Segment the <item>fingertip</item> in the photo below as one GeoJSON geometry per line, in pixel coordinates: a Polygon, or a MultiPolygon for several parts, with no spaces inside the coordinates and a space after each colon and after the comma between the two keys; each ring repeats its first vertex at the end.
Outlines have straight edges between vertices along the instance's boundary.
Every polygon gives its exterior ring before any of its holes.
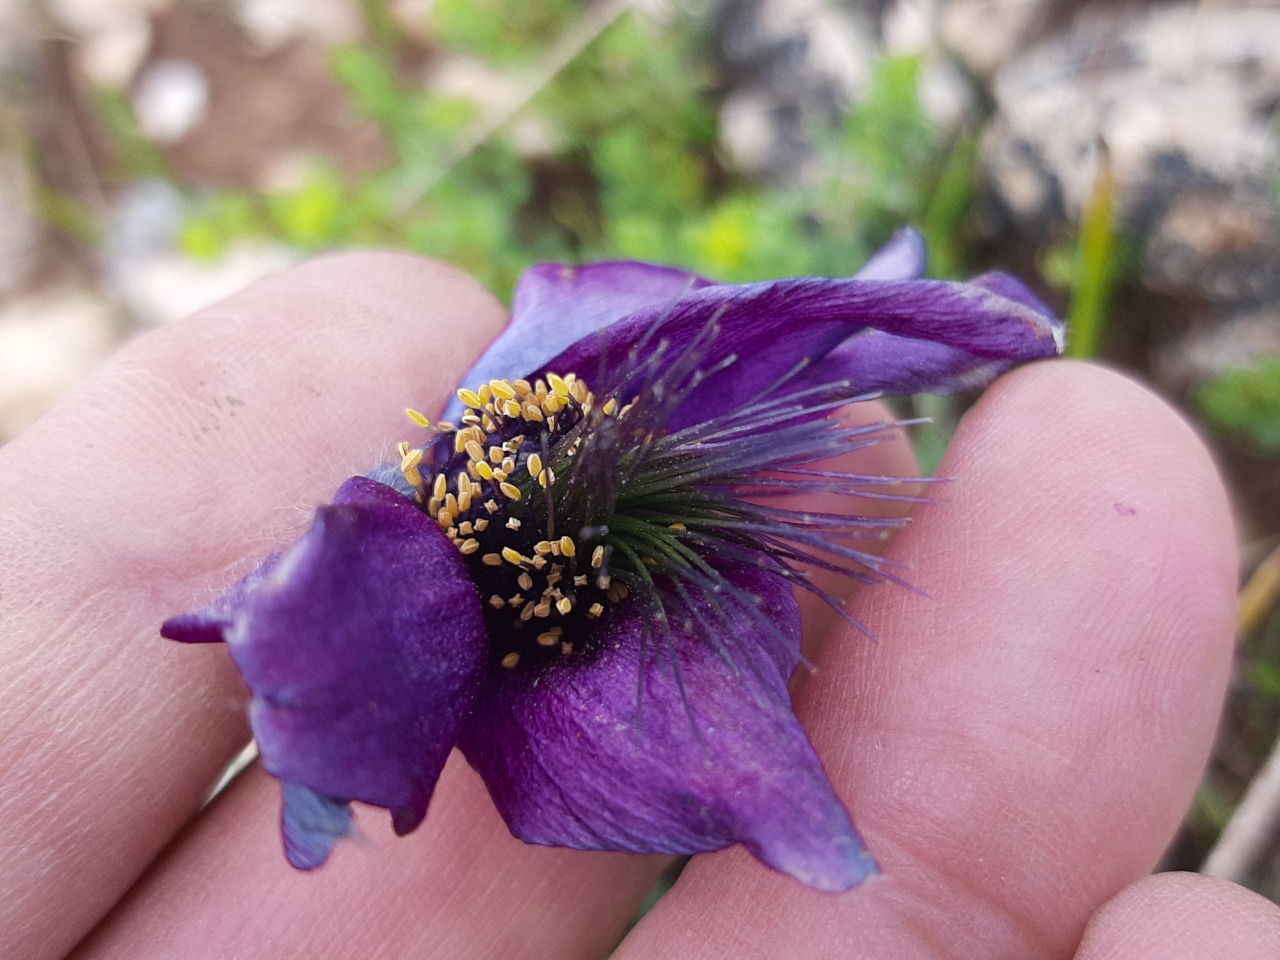
{"type": "Polygon", "coordinates": [[[1090,921],[1075,957],[1079,960],[1271,960],[1280,955],[1280,907],[1257,894],[1227,881],[1191,873],[1166,873],[1148,877],[1123,890],[1102,907],[1090,921]]]}

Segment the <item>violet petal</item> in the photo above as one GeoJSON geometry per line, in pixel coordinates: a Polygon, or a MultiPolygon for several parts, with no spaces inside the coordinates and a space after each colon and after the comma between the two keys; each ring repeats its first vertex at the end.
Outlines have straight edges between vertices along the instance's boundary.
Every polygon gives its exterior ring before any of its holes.
{"type": "MultiPolygon", "coordinates": [[[[990,359],[944,343],[897,336],[872,328],[854,335],[817,363],[798,380],[798,384],[816,384],[846,381],[855,384],[860,394],[878,393],[902,395],[924,392],[943,394],[979,388],[1018,363],[1014,358],[990,359]]],[[[972,279],[970,283],[1011,301],[1022,304],[1040,314],[1057,329],[1061,329],[1050,309],[1017,280],[1006,274],[994,272],[972,279]]]]}
{"type": "MultiPolygon", "coordinates": [[[[495,378],[517,378],[540,367],[570,345],[629,314],[646,307],[671,303],[692,289],[710,285],[710,281],[679,268],[633,261],[609,261],[579,266],[551,263],[537,264],[523,273],[515,291],[510,322],[461,381],[462,386],[473,386],[495,378]]],[[[446,408],[445,419],[456,419],[463,409],[455,397],[446,408]]],[[[595,371],[580,371],[584,377],[595,371]]]]}
{"type": "Polygon", "coordinates": [[[330,805],[357,800],[391,809],[396,832],[406,833],[422,821],[437,778],[462,726],[487,663],[487,639],[479,598],[458,552],[430,519],[392,488],[358,476],[344,483],[333,504],[319,508],[312,529],[282,557],[236,612],[227,639],[234,658],[253,694],[250,717],[266,769],[289,785],[302,786],[325,802],[288,790],[284,821],[300,825],[289,838],[301,851],[297,866],[315,866],[316,834],[326,835],[335,818],[330,805]]]}
{"type": "Polygon", "coordinates": [[[352,822],[352,814],[348,803],[327,798],[301,785],[285,781],[283,785],[281,827],[287,859],[296,868],[306,870],[317,868],[326,861],[336,841],[350,834],[352,822]]]}
{"type": "Polygon", "coordinates": [[[757,597],[758,612],[735,611],[732,630],[718,641],[739,672],[722,660],[703,623],[714,622],[703,601],[698,621],[681,605],[668,603],[673,630],[670,649],[656,630],[643,642],[645,608],[637,602],[619,608],[604,628],[603,646],[596,654],[561,660],[534,677],[516,672],[492,678],[483,696],[485,704],[464,730],[459,746],[487,783],[493,799],[514,834],[529,842],[585,849],[686,853],[718,849],[739,841],[764,862],[820,890],[846,890],[876,870],[792,710],[786,682],[799,656],[799,613],[790,585],[781,577],[762,570],[737,570],[728,575],[745,597],[757,597]],[[684,694],[671,666],[676,657],[684,694]],[[638,670],[646,680],[638,699],[638,670]]]}
{"type": "MultiPolygon", "coordinates": [[[[596,369],[601,363],[616,376],[634,363],[628,357],[640,344],[652,349],[660,338],[673,356],[686,352],[716,319],[720,332],[705,346],[704,369],[734,357],[731,367],[707,378],[668,425],[674,429],[720,416],[740,407],[793,372],[801,362],[816,363],[854,335],[873,329],[906,340],[941,344],[972,357],[975,368],[986,362],[1024,361],[1057,355],[1063,343],[1062,324],[1029,304],[1030,295],[1014,297],[1004,280],[998,285],[929,280],[871,281],[800,278],[734,286],[718,285],[692,291],[675,304],[644,308],[609,327],[598,336],[576,342],[543,368],[579,372],[596,369]]],[[[842,389],[849,398],[886,389],[882,377],[870,384],[851,379],[842,389]]]]}
{"type": "Polygon", "coordinates": [[[888,242],[878,249],[852,278],[859,280],[910,280],[922,277],[927,265],[927,248],[923,236],[912,227],[904,227],[895,232],[888,242]]]}
{"type": "Polygon", "coordinates": [[[186,643],[204,643],[221,642],[226,639],[226,631],[232,626],[235,614],[244,604],[251,593],[264,581],[280,558],[280,554],[272,554],[250,573],[207,606],[200,610],[170,618],[161,625],[160,632],[165,638],[186,643]]]}

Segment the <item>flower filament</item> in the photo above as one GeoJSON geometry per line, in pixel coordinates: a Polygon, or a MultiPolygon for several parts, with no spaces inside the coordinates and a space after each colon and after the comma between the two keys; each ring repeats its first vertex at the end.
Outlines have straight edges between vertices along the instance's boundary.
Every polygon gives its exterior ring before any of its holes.
{"type": "Polygon", "coordinates": [[[821,596],[847,617],[840,603],[810,581],[810,569],[826,569],[868,582],[895,578],[880,559],[843,542],[846,537],[878,537],[901,521],[789,510],[768,505],[770,495],[815,491],[858,495],[866,485],[899,482],[896,478],[856,477],[806,468],[814,462],[887,437],[893,423],[851,429],[821,416],[849,398],[833,399],[839,384],[786,392],[785,381],[727,415],[671,431],[668,420],[714,370],[703,369],[697,343],[673,358],[662,343],[598,398],[578,376],[549,374],[538,380],[496,380],[457,393],[466,410],[458,423],[431,423],[413,410],[411,420],[438,433],[422,450],[400,444],[401,470],[421,507],[458,548],[480,593],[489,629],[491,662],[512,670],[586,652],[605,633],[592,627],[616,604],[638,593],[657,632],[669,631],[664,598],[700,596],[716,622],[700,625],[713,644],[728,644],[735,618],[768,623],[755,598],[733,587],[722,571],[731,565],[760,565],[821,596]],[[422,464],[437,464],[426,476],[422,464]]]}

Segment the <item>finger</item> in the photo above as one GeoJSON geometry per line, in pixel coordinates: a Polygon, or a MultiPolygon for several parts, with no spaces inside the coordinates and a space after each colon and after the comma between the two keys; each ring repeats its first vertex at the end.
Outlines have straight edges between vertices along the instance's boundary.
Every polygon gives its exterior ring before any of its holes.
{"type": "Polygon", "coordinates": [[[855,950],[864,957],[979,956],[986,957],[1069,956],[1097,905],[1151,868],[1189,801],[1209,746],[1229,664],[1235,575],[1228,509],[1212,464],[1191,432],[1160,401],[1113,374],[1075,364],[1050,363],[1023,370],[997,384],[965,420],[940,471],[953,478],[946,503],[926,507],[890,551],[913,565],[913,579],[932,599],[889,588],[866,591],[864,614],[882,642],[874,646],[849,635],[825,646],[819,672],[800,692],[798,707],[885,874],[839,899],[813,894],[782,878],[766,874],[734,850],[694,862],[674,889],[628,938],[620,957],[827,956],[855,950]]]}
{"type": "Polygon", "coordinates": [[[1229,882],[1198,874],[1159,874],[1134,884],[1109,901],[1092,919],[1075,956],[1076,960],[1271,960],[1280,955],[1280,907],[1261,896],[1229,882]]]}
{"type": "Polygon", "coordinates": [[[500,305],[466,278],[442,266],[399,255],[360,254],[320,260],[271,279],[185,323],[155,332],[127,348],[69,400],[0,452],[0,613],[5,647],[0,662],[0,864],[0,956],[59,956],[92,926],[195,810],[225,761],[247,740],[243,689],[223,649],[187,649],[159,639],[156,628],[165,617],[201,604],[306,525],[309,506],[325,499],[345,477],[382,461],[409,425],[400,412],[405,404],[437,405],[504,318],[500,305]]]}
{"type": "Polygon", "coordinates": [[[339,845],[324,868],[305,875],[289,868],[278,848],[279,785],[257,768],[240,780],[167,854],[125,902],[74,954],[76,959],[117,957],[197,960],[238,956],[293,956],[337,960],[365,956],[411,957],[429,945],[429,955],[452,958],[603,957],[616,944],[666,859],[532,847],[513,838],[494,809],[479,778],[455,752],[440,779],[426,823],[409,837],[395,838],[383,810],[357,808],[358,840],[339,845]]]}

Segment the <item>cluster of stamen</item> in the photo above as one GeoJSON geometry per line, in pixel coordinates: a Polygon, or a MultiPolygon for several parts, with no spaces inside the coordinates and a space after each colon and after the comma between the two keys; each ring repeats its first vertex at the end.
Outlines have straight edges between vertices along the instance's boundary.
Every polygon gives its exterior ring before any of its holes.
{"type": "MultiPolygon", "coordinates": [[[[484,598],[494,660],[512,670],[523,661],[551,654],[568,656],[581,652],[574,625],[602,617],[609,605],[626,597],[626,584],[613,579],[608,570],[608,549],[583,542],[582,530],[577,537],[555,531],[556,465],[566,466],[582,447],[575,431],[597,402],[585,383],[573,375],[548,374],[544,380],[492,380],[475,390],[462,389],[456,394],[466,409],[458,424],[430,421],[416,410],[405,411],[415,423],[439,433],[438,444],[448,444],[444,465],[427,477],[421,468],[437,444],[417,449],[406,443],[400,444],[401,470],[422,509],[434,519],[463,556],[484,598]]],[[[619,413],[615,400],[602,404],[595,416],[612,417],[619,413]]]]}

